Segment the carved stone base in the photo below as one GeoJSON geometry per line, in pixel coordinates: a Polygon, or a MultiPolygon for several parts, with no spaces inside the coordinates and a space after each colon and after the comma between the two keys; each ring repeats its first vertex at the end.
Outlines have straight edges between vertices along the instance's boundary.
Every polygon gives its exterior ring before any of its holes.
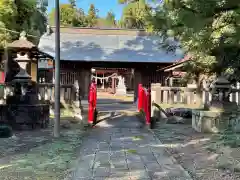
{"type": "Polygon", "coordinates": [[[35,105],[0,105],[0,123],[2,124],[6,124],[10,125],[14,129],[19,129],[17,130],[24,129],[34,129],[38,127],[39,128],[45,128],[48,126],[49,122],[49,105],[45,104],[39,104],[35,105]]]}
{"type": "Polygon", "coordinates": [[[212,101],[208,107],[209,110],[212,111],[227,112],[232,112],[237,111],[237,103],[235,102],[227,102],[215,100],[216,101],[212,101]]]}
{"type": "Polygon", "coordinates": [[[225,130],[228,128],[229,128],[236,132],[240,132],[240,117],[237,111],[234,112],[236,113],[230,112],[208,111],[200,110],[193,110],[192,115],[192,128],[198,132],[211,133],[217,133],[225,130]]]}
{"type": "Polygon", "coordinates": [[[127,94],[126,89],[127,88],[117,88],[116,91],[115,95],[126,95],[127,94]]]}

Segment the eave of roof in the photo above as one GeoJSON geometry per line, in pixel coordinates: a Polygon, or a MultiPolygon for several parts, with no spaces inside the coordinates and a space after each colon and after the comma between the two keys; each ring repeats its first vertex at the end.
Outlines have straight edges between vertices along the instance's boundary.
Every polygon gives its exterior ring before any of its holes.
{"type": "MultiPolygon", "coordinates": [[[[63,33],[80,34],[85,34],[102,35],[124,35],[141,36],[150,36],[155,34],[148,32],[147,32],[143,29],[135,29],[117,28],[97,28],[80,27],[82,28],[76,27],[60,27],[60,32],[63,33]]],[[[50,30],[54,33],[55,32],[55,28],[53,25],[50,30]]]]}
{"type": "Polygon", "coordinates": [[[185,63],[191,60],[191,57],[189,55],[185,55],[187,56],[183,56],[185,57],[179,60],[175,63],[171,65],[165,67],[158,70],[156,71],[162,71],[166,72],[170,71],[175,70],[178,68],[179,68],[183,67],[184,63],[185,63]]]}
{"type": "MultiPolygon", "coordinates": [[[[93,61],[116,62],[138,62],[171,63],[183,58],[181,53],[176,54],[172,53],[168,53],[164,50],[159,48],[160,37],[155,35],[148,35],[145,31],[141,30],[98,29],[81,28],[61,28],[60,33],[61,31],[61,60],[78,61],[93,61]]],[[[53,33],[51,34],[46,34],[41,37],[39,44],[39,50],[40,50],[54,57],[55,55],[55,34],[53,33]]],[[[54,33],[54,27],[53,30],[54,33]]]]}

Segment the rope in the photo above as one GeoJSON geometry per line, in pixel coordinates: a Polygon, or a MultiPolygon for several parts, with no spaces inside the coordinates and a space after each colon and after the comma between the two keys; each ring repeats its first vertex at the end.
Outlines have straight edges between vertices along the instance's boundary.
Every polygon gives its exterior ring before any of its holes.
{"type": "MultiPolygon", "coordinates": [[[[16,34],[20,34],[20,32],[19,32],[5,28],[0,27],[0,30],[2,30],[14,33],[16,34]]],[[[41,38],[39,37],[34,35],[28,34],[25,35],[28,36],[32,36],[30,37],[41,38]]],[[[0,34],[5,35],[4,33],[0,33],[0,34]]]]}
{"type": "Polygon", "coordinates": [[[93,78],[101,80],[108,80],[110,78],[114,77],[115,75],[115,77],[119,75],[117,73],[113,73],[112,75],[105,77],[99,77],[92,75],[93,78]]]}

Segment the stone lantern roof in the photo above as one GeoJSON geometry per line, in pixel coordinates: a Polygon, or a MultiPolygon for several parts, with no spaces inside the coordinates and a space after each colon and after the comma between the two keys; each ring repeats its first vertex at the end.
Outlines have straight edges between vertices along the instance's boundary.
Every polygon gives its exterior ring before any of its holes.
{"type": "Polygon", "coordinates": [[[225,78],[221,76],[219,77],[214,81],[212,83],[210,87],[213,88],[221,87],[222,88],[230,88],[231,87],[231,83],[225,78]]]}
{"type": "Polygon", "coordinates": [[[35,45],[31,42],[27,40],[26,36],[26,32],[23,31],[20,35],[19,40],[17,40],[9,44],[8,43],[8,48],[24,49],[28,49],[30,50],[38,47],[35,46],[37,45],[35,45]]]}

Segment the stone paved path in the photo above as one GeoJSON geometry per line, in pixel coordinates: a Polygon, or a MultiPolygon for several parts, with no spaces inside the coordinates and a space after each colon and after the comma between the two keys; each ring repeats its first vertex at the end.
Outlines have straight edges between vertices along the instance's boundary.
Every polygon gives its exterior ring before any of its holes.
{"type": "Polygon", "coordinates": [[[140,127],[141,125],[135,116],[119,116],[121,117],[116,117],[98,124],[96,128],[92,130],[84,142],[80,154],[80,158],[77,166],[77,170],[66,179],[77,180],[151,180],[189,180],[191,179],[188,174],[184,171],[180,165],[174,163],[173,161],[164,150],[163,145],[148,131],[140,127]]]}

